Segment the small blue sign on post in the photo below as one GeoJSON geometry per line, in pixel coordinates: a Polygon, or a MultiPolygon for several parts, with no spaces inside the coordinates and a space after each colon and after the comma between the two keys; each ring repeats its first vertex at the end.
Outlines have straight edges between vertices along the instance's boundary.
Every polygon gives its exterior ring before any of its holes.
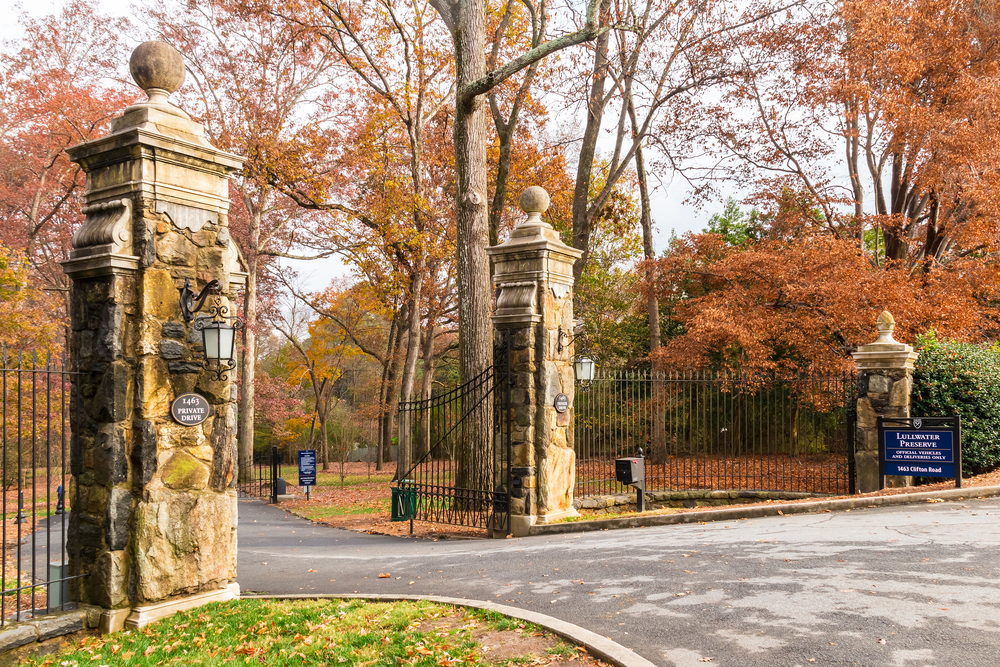
{"type": "Polygon", "coordinates": [[[961,488],[961,416],[950,417],[898,418],[878,417],[880,457],[880,488],[884,488],[884,476],[891,475],[955,478],[957,488],[961,488]]]}
{"type": "Polygon", "coordinates": [[[299,480],[299,486],[306,489],[307,500],[309,496],[309,487],[316,485],[316,450],[299,450],[298,454],[299,480]]]}

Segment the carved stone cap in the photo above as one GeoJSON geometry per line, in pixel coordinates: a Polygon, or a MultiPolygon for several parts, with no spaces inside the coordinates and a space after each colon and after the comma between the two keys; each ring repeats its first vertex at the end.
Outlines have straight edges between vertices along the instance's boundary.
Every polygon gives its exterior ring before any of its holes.
{"type": "Polygon", "coordinates": [[[884,310],[879,316],[876,321],[876,325],[879,335],[878,339],[874,342],[877,344],[889,344],[898,343],[892,338],[892,333],[895,327],[895,320],[889,311],[884,310]]]}
{"type": "Polygon", "coordinates": [[[550,201],[548,193],[540,186],[531,186],[524,191],[520,199],[521,208],[528,214],[527,220],[517,225],[512,232],[510,238],[502,244],[487,248],[487,253],[498,262],[503,261],[503,256],[511,257],[516,256],[520,259],[535,258],[540,261],[546,256],[552,261],[572,262],[582,255],[582,251],[567,245],[562,241],[558,232],[548,223],[541,219],[541,215],[548,209],[550,201]]]}
{"type": "Polygon", "coordinates": [[[530,186],[522,193],[519,203],[523,211],[530,216],[534,213],[540,215],[545,213],[548,209],[550,204],[550,197],[546,190],[539,186],[530,186]]]}
{"type": "Polygon", "coordinates": [[[142,128],[179,139],[208,146],[204,136],[204,129],[200,124],[193,121],[187,113],[170,102],[168,96],[180,88],[185,78],[185,67],[183,57],[175,47],[165,42],[153,40],[142,43],[132,53],[129,64],[130,72],[137,85],[146,92],[149,100],[129,106],[121,116],[112,121],[112,132],[116,133],[133,128],[142,128]]]}
{"type": "Polygon", "coordinates": [[[880,336],[873,343],[861,346],[851,355],[860,370],[893,369],[912,369],[919,354],[914,351],[913,347],[896,341],[891,335],[896,325],[893,316],[885,309],[876,320],[876,326],[880,336]]]}

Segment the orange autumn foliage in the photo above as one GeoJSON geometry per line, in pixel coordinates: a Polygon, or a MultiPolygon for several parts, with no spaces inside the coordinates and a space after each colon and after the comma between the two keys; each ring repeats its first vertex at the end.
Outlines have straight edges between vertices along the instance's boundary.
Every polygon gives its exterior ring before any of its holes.
{"type": "Polygon", "coordinates": [[[791,372],[834,372],[852,369],[849,351],[875,339],[874,320],[884,308],[893,313],[897,322],[896,339],[912,342],[915,335],[933,328],[947,337],[976,340],[992,322],[992,312],[983,308],[982,297],[996,292],[997,274],[991,264],[974,261],[964,263],[962,270],[916,273],[900,262],[877,269],[852,241],[814,230],[794,237],[768,238],[744,251],[727,245],[717,234],[688,235],[679,241],[669,256],[646,263],[651,276],[643,291],[674,305],[673,313],[685,331],[651,356],[659,368],[677,369],[714,367],[727,370],[791,372]]]}

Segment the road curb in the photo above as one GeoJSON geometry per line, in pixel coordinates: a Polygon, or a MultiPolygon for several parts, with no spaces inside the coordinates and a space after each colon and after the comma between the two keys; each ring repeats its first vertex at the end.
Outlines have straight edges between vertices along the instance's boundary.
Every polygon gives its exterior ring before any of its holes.
{"type": "Polygon", "coordinates": [[[572,642],[586,647],[590,655],[621,667],[656,667],[656,665],[627,648],[607,638],[576,625],[541,613],[485,601],[429,595],[355,594],[291,594],[287,595],[242,595],[240,599],[359,599],[383,601],[428,601],[491,611],[536,624],[572,642]]]}
{"type": "Polygon", "coordinates": [[[892,495],[888,496],[873,496],[783,504],[743,507],[739,506],[685,513],[628,517],[538,525],[531,526],[529,536],[553,535],[625,528],[657,526],[767,517],[771,516],[864,508],[878,506],[902,505],[934,499],[948,500],[953,499],[1000,496],[1000,485],[892,495]]]}

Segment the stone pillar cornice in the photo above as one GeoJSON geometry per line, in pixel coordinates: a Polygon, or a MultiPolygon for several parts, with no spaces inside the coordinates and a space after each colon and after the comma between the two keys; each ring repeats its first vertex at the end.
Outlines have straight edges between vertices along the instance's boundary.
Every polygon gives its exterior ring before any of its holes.
{"type": "Polygon", "coordinates": [[[913,370],[915,361],[919,356],[912,346],[898,342],[891,336],[896,323],[888,311],[883,311],[876,322],[879,336],[873,343],[861,346],[852,355],[859,370],[888,369],[902,369],[913,370]]]}

